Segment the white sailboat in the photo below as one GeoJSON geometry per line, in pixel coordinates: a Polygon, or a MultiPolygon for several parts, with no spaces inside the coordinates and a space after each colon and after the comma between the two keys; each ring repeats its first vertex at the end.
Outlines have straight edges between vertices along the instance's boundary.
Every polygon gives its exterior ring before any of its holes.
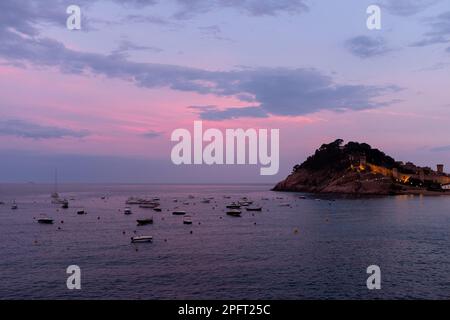
{"type": "Polygon", "coordinates": [[[57,169],[55,169],[54,184],[54,191],[51,195],[52,200],[52,204],[55,204],[62,205],[62,208],[68,208],[68,204],[69,204],[67,199],[60,198],[58,191],[58,174],[57,169]]]}
{"type": "Polygon", "coordinates": [[[58,188],[57,173],[57,169],[55,169],[54,180],[54,190],[52,194],[51,193],[52,203],[57,204],[62,204],[61,200],[59,199],[58,188]]]}

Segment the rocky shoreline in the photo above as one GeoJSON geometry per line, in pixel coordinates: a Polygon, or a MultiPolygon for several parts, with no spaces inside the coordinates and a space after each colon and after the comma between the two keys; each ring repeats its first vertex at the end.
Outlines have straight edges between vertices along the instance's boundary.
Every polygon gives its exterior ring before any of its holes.
{"type": "Polygon", "coordinates": [[[414,173],[405,169],[403,165],[392,158],[366,144],[352,143],[342,146],[342,140],[337,140],[329,144],[321,146],[314,155],[309,157],[304,163],[295,166],[292,173],[286,178],[278,183],[272,190],[277,191],[305,192],[309,193],[328,194],[367,195],[450,195],[450,191],[442,189],[441,185],[435,181],[437,176],[440,180],[446,181],[447,174],[438,175],[432,170],[426,175],[421,176],[423,168],[416,167],[421,179],[416,179],[414,173]]]}

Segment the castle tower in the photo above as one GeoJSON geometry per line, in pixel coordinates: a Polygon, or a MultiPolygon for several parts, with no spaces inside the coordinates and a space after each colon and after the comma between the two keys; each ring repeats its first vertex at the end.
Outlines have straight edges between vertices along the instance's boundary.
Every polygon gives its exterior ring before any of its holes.
{"type": "Polygon", "coordinates": [[[361,156],[360,157],[360,165],[362,166],[366,166],[367,160],[365,155],[361,156]]]}
{"type": "Polygon", "coordinates": [[[398,179],[398,170],[397,168],[393,168],[392,171],[392,175],[394,179],[398,179]]]}
{"type": "Polygon", "coordinates": [[[444,174],[444,165],[442,164],[438,164],[437,167],[437,172],[442,174],[443,172],[444,174]]]}
{"type": "Polygon", "coordinates": [[[424,182],[425,180],[425,174],[423,169],[422,168],[419,172],[419,177],[420,181],[424,182]]]}

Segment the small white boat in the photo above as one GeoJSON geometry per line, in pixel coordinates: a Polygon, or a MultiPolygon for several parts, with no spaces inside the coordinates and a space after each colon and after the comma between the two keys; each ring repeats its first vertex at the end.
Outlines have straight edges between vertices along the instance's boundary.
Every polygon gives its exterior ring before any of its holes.
{"type": "Polygon", "coordinates": [[[183,219],[183,224],[192,224],[192,220],[190,216],[186,215],[183,219]]]}
{"type": "Polygon", "coordinates": [[[152,236],[134,236],[136,237],[131,237],[131,243],[137,243],[152,242],[153,238],[152,236]]]}
{"type": "Polygon", "coordinates": [[[51,203],[54,204],[63,205],[65,204],[67,200],[66,199],[56,198],[52,198],[52,199],[51,203]]]}
{"type": "Polygon", "coordinates": [[[18,208],[18,206],[15,201],[14,201],[11,207],[12,210],[17,210],[18,208]]]}
{"type": "Polygon", "coordinates": [[[154,208],[159,206],[161,204],[154,202],[150,202],[152,203],[148,203],[139,205],[139,208],[150,209],[154,209],[154,208]]]}
{"type": "Polygon", "coordinates": [[[125,215],[129,215],[132,214],[131,208],[127,207],[125,207],[124,212],[125,215]]]}
{"type": "Polygon", "coordinates": [[[127,199],[126,202],[127,205],[137,205],[150,204],[154,202],[153,200],[149,200],[141,198],[133,197],[131,197],[127,199]]]}
{"type": "Polygon", "coordinates": [[[262,211],[262,207],[246,207],[246,210],[249,211],[262,211]]]}
{"type": "Polygon", "coordinates": [[[234,202],[232,203],[231,204],[226,206],[226,208],[231,209],[240,209],[241,205],[238,204],[234,202]]]}
{"type": "Polygon", "coordinates": [[[175,215],[184,215],[187,213],[184,211],[173,211],[172,214],[175,215]]]}

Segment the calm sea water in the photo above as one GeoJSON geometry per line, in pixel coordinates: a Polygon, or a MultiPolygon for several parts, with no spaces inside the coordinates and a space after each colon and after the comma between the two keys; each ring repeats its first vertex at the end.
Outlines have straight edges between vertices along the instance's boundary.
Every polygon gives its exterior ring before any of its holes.
{"type": "Polygon", "coordinates": [[[271,192],[269,185],[62,185],[59,189],[61,196],[72,199],[68,210],[50,203],[51,185],[0,185],[0,200],[7,203],[0,206],[0,299],[54,299],[109,299],[328,299],[419,298],[450,299],[450,197],[419,197],[405,196],[353,199],[340,198],[316,200],[314,195],[300,200],[299,194],[271,192]],[[126,216],[121,213],[129,196],[160,197],[162,212],[133,207],[134,214],[126,216]],[[243,212],[241,219],[225,216],[225,205],[244,196],[263,207],[263,212],[243,212]],[[68,290],[66,286],[66,267],[74,264],[80,266],[82,275],[82,290],[68,290]],[[374,264],[380,266],[382,275],[382,289],[369,291],[366,286],[366,267],[374,264]],[[154,236],[153,243],[132,245],[129,238],[135,234],[154,236]],[[176,206],[192,215],[193,225],[183,225],[182,217],[171,215],[176,206]],[[136,218],[154,216],[154,225],[136,227],[136,218]],[[54,225],[40,225],[34,220],[44,214],[55,219],[54,225]],[[89,212],[84,216],[76,215],[76,209],[83,207],[89,212]],[[11,210],[12,199],[17,201],[19,210],[11,210]],[[206,197],[215,197],[209,204],[199,202],[206,197]]]}

